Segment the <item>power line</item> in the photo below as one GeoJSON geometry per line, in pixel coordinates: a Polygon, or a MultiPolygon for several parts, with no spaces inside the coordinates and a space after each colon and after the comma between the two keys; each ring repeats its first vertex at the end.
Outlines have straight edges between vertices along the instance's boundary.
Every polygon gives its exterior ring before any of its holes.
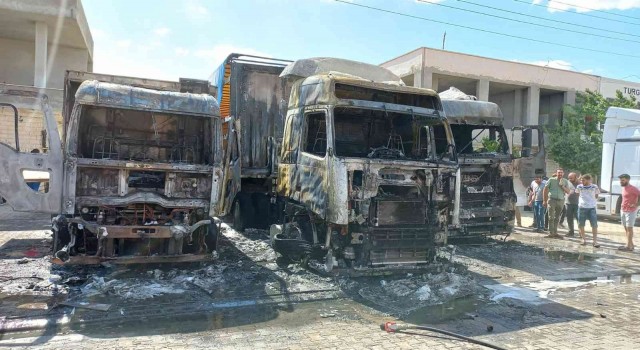
{"type": "Polygon", "coordinates": [[[576,8],[580,8],[596,12],[606,13],[606,14],[629,18],[631,19],[640,20],[640,17],[637,17],[620,14],[608,11],[597,9],[587,7],[573,4],[560,1],[556,0],[553,0],[554,2],[565,5],[571,6],[576,8]]]}
{"type": "Polygon", "coordinates": [[[546,21],[584,28],[617,34],[635,37],[640,37],[640,35],[633,34],[605,29],[588,26],[575,23],[551,19],[539,16],[532,15],[520,12],[503,9],[473,2],[464,0],[456,0],[456,1],[465,3],[470,4],[476,6],[483,7],[499,11],[538,19],[546,21]]]}
{"type": "Polygon", "coordinates": [[[472,10],[439,3],[432,2],[428,0],[416,0],[419,2],[427,4],[449,8],[457,10],[486,16],[524,24],[545,28],[563,31],[585,35],[588,35],[607,39],[614,40],[629,42],[640,43],[639,40],[626,39],[591,33],[569,29],[553,26],[520,20],[512,18],[501,16],[479,11],[472,10]]]}
{"type": "MultiPolygon", "coordinates": [[[[576,12],[572,12],[568,11],[568,13],[596,18],[614,22],[619,23],[623,23],[638,26],[640,26],[640,23],[636,23],[625,21],[618,20],[610,18],[599,16],[594,15],[592,14],[576,12]]],[[[514,1],[530,5],[548,8],[546,7],[560,11],[564,11],[561,9],[555,8],[547,5],[535,3],[532,3],[528,1],[524,0],[512,0],[514,1]]]]}
{"type": "Polygon", "coordinates": [[[384,9],[351,2],[344,0],[334,0],[334,1],[353,6],[374,10],[380,12],[388,13],[410,18],[457,27],[497,35],[546,44],[551,45],[581,50],[586,51],[602,53],[625,57],[640,58],[640,56],[616,52],[600,50],[589,48],[570,45],[526,37],[520,36],[479,28],[437,20],[408,14],[384,9]]]}
{"type": "Polygon", "coordinates": [[[635,78],[640,79],[640,76],[635,74],[631,74],[633,75],[624,76],[626,77],[618,78],[618,79],[622,80],[632,77],[637,77],[635,78]]]}

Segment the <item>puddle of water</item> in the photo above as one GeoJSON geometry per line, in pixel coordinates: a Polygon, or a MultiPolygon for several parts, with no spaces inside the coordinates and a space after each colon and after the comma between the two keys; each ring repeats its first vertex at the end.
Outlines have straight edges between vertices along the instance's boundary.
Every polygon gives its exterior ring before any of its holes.
{"type": "Polygon", "coordinates": [[[550,250],[544,249],[544,257],[549,260],[553,261],[576,262],[588,262],[596,260],[596,257],[586,254],[582,252],[570,252],[558,250],[550,250]]]}
{"type": "Polygon", "coordinates": [[[48,308],[48,304],[44,302],[34,302],[32,303],[24,303],[17,305],[18,310],[19,309],[38,310],[47,310],[48,308]]]}
{"type": "Polygon", "coordinates": [[[12,307],[20,309],[32,309],[45,310],[49,307],[46,305],[52,301],[52,297],[49,296],[25,294],[19,295],[0,293],[0,308],[8,308],[12,307]]]}
{"type": "Polygon", "coordinates": [[[486,304],[486,302],[474,296],[456,299],[455,299],[442,304],[430,305],[413,311],[403,318],[405,321],[416,324],[436,324],[455,319],[473,317],[469,315],[475,314],[478,309],[486,304]]]}
{"type": "Polygon", "coordinates": [[[610,281],[615,284],[623,284],[640,283],[640,274],[623,274],[621,275],[614,275],[594,277],[579,278],[574,279],[581,282],[602,281],[610,281]]]}
{"type": "Polygon", "coordinates": [[[499,301],[503,299],[514,299],[528,304],[537,305],[544,304],[550,302],[547,298],[551,294],[558,292],[565,292],[574,291],[579,289],[590,288],[606,284],[615,283],[614,280],[606,278],[593,278],[590,279],[554,281],[544,280],[536,282],[532,282],[523,284],[516,284],[512,283],[487,285],[485,287],[493,291],[491,298],[492,301],[499,301]]]}
{"type": "Polygon", "coordinates": [[[491,296],[491,300],[496,302],[505,299],[512,299],[519,300],[526,303],[536,305],[541,304],[546,302],[540,295],[537,291],[527,288],[514,285],[510,283],[511,284],[502,284],[486,285],[487,288],[493,291],[493,295],[491,296]]]}

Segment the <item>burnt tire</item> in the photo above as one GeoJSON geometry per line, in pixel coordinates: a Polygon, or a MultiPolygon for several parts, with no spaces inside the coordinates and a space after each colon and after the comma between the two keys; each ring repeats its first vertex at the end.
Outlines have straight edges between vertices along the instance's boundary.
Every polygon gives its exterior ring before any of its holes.
{"type": "Polygon", "coordinates": [[[212,253],[218,249],[219,230],[213,218],[209,217],[209,220],[211,220],[211,224],[207,228],[205,239],[205,243],[208,249],[207,253],[212,253]]]}
{"type": "Polygon", "coordinates": [[[252,201],[251,195],[242,193],[239,193],[236,197],[233,208],[234,229],[239,232],[243,232],[245,229],[254,227],[255,213],[252,201]]]}
{"type": "Polygon", "coordinates": [[[310,258],[316,259],[321,258],[324,253],[320,247],[321,246],[314,246],[309,242],[299,238],[288,238],[279,232],[273,239],[272,245],[274,250],[284,257],[293,261],[306,264],[310,258]]]}
{"type": "Polygon", "coordinates": [[[243,232],[245,228],[244,223],[243,217],[240,204],[240,200],[239,198],[234,202],[233,209],[233,226],[235,230],[239,232],[243,232]]]}
{"type": "Polygon", "coordinates": [[[312,246],[309,242],[302,240],[298,238],[287,238],[282,234],[276,234],[273,240],[273,244],[272,245],[274,250],[279,253],[283,256],[294,261],[300,262],[311,255],[312,250],[312,246]]]}
{"type": "Polygon", "coordinates": [[[254,193],[251,197],[252,202],[254,211],[253,212],[254,223],[256,228],[263,229],[268,229],[271,222],[270,217],[271,217],[270,208],[270,199],[267,195],[260,193],[254,193]]]}

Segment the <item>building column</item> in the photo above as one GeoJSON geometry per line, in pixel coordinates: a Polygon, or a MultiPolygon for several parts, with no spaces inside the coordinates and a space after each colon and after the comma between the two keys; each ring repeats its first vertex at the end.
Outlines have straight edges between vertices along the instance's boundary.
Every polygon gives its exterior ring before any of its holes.
{"type": "Polygon", "coordinates": [[[427,68],[419,70],[414,73],[414,87],[425,88],[433,89],[437,91],[438,87],[438,78],[434,75],[432,70],[427,68]]]}
{"type": "Polygon", "coordinates": [[[523,117],[523,89],[516,89],[514,92],[514,109],[513,122],[513,126],[520,126],[525,124],[525,121],[523,117]]]}
{"type": "Polygon", "coordinates": [[[576,91],[574,90],[569,90],[564,93],[564,105],[575,105],[576,101],[576,91]]]}
{"type": "Polygon", "coordinates": [[[423,70],[419,70],[414,73],[413,82],[413,86],[416,87],[422,87],[423,74],[423,70]]]}
{"type": "Polygon", "coordinates": [[[439,78],[432,73],[431,74],[431,85],[426,87],[430,88],[435,91],[438,92],[439,86],[439,78]]]}
{"type": "Polygon", "coordinates": [[[476,86],[476,96],[479,101],[489,101],[489,88],[490,82],[486,79],[481,79],[477,81],[476,86]]]}
{"type": "Polygon", "coordinates": [[[524,125],[539,125],[539,116],[540,94],[540,87],[535,85],[528,87],[527,91],[526,112],[525,121],[524,125]]]}
{"type": "Polygon", "coordinates": [[[34,86],[40,88],[46,88],[47,82],[47,54],[48,28],[46,23],[42,22],[35,22],[35,56],[34,79],[34,86]]]}

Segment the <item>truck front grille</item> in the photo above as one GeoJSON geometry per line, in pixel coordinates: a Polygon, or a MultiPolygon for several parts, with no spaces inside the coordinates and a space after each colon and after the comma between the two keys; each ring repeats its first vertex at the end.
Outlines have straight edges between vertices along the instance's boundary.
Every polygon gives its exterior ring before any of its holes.
{"type": "Polygon", "coordinates": [[[426,212],[425,203],[422,201],[410,201],[399,199],[397,200],[380,200],[376,202],[375,215],[375,225],[378,226],[405,225],[418,225],[426,223],[426,212]]]}

